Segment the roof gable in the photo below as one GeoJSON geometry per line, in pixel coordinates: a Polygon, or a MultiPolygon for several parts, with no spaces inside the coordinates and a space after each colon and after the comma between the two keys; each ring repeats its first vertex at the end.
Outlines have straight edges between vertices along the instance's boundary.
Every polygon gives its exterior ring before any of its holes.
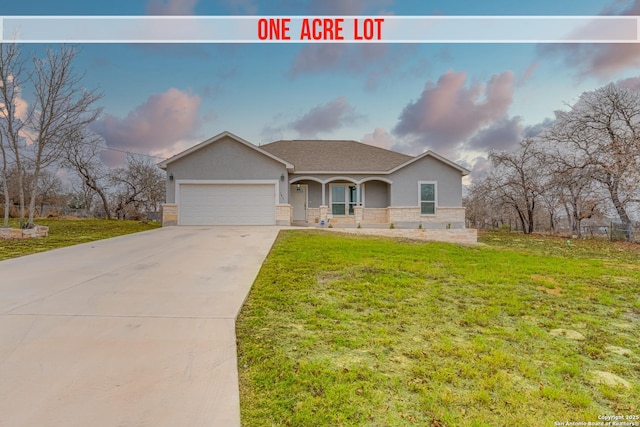
{"type": "Polygon", "coordinates": [[[431,157],[459,171],[460,171],[463,176],[469,175],[471,172],[467,169],[461,166],[430,150],[429,150],[417,156],[412,158],[406,162],[396,167],[389,171],[390,174],[421,159],[427,157],[431,157]]]}
{"type": "Polygon", "coordinates": [[[157,165],[164,170],[169,164],[187,156],[224,138],[229,138],[254,150],[274,160],[283,164],[286,168],[292,170],[294,165],[282,159],[269,152],[263,150],[259,147],[229,132],[225,131],[190,148],[182,152],[175,155],[168,159],[163,161],[157,165]]]}

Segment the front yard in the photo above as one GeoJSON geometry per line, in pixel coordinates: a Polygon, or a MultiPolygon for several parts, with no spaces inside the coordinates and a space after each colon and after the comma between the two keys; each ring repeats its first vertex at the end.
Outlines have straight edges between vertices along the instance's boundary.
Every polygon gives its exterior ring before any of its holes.
{"type": "MultiPolygon", "coordinates": [[[[89,219],[38,218],[35,222],[39,225],[49,226],[49,236],[44,238],[20,240],[0,240],[0,260],[8,259],[67,246],[148,230],[159,227],[160,223],[144,223],[137,221],[128,221],[89,219]]],[[[17,220],[10,220],[10,226],[18,227],[17,220]]]]}
{"type": "Polygon", "coordinates": [[[424,425],[429,426],[553,426],[555,422],[599,422],[598,415],[640,416],[640,253],[638,246],[567,240],[495,233],[482,236],[483,245],[475,247],[346,236],[306,230],[282,232],[262,268],[237,322],[242,421],[244,426],[424,425]]]}

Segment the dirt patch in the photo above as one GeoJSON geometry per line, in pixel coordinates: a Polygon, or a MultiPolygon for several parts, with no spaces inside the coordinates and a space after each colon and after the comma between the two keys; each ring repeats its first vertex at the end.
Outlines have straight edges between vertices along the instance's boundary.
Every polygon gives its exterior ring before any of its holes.
{"type": "Polygon", "coordinates": [[[582,334],[574,330],[566,329],[554,329],[549,332],[550,335],[555,336],[559,336],[575,340],[584,340],[585,336],[582,334]]]}
{"type": "Polygon", "coordinates": [[[604,371],[599,371],[595,370],[590,372],[593,376],[593,381],[598,384],[603,384],[612,387],[623,387],[629,389],[631,388],[631,384],[626,380],[612,373],[604,371]]]}
{"type": "Polygon", "coordinates": [[[542,282],[548,284],[555,285],[559,283],[555,280],[555,278],[548,276],[536,274],[532,275],[531,274],[531,279],[538,282],[542,282]]]}
{"type": "Polygon", "coordinates": [[[561,288],[558,287],[554,288],[550,288],[543,286],[537,286],[536,289],[555,296],[561,296],[561,288]]]}
{"type": "Polygon", "coordinates": [[[328,271],[319,273],[316,277],[317,283],[320,285],[327,285],[332,283],[338,281],[344,277],[344,272],[328,271]]]}

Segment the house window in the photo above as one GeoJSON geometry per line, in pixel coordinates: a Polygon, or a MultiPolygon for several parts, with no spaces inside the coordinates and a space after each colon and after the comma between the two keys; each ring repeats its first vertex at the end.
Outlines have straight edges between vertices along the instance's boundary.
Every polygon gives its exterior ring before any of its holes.
{"type": "Polygon", "coordinates": [[[419,186],[419,196],[421,215],[435,215],[436,208],[437,192],[437,183],[435,182],[420,181],[418,184],[419,186]]]}
{"type": "Polygon", "coordinates": [[[354,208],[357,204],[364,206],[363,191],[364,184],[360,185],[360,203],[358,203],[357,192],[358,187],[354,184],[330,184],[331,189],[330,194],[331,213],[334,215],[354,215],[354,208]]]}

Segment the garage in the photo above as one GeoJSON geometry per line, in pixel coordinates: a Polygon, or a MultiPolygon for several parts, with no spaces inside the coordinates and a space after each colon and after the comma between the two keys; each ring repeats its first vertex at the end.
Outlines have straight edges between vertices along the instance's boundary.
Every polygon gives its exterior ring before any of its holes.
{"type": "Polygon", "coordinates": [[[275,184],[260,184],[216,183],[202,184],[180,184],[178,189],[179,195],[179,200],[178,204],[180,225],[275,225],[275,215],[276,193],[275,184]]]}

